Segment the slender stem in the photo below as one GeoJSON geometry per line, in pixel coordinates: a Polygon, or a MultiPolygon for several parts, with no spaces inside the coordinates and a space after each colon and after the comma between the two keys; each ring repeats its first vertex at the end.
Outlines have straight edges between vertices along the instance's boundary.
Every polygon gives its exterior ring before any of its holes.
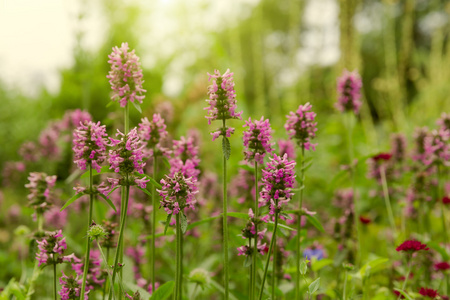
{"type": "Polygon", "coordinates": [[[275,292],[276,277],[277,261],[277,248],[276,235],[273,236],[274,241],[273,254],[273,259],[272,278],[272,298],[270,299],[274,300],[276,299],[275,292]]]}
{"type": "MultiPolygon", "coordinates": [[[[89,269],[90,253],[90,249],[91,241],[89,237],[87,238],[86,247],[86,251],[84,268],[82,282],[82,286],[80,294],[81,300],[84,300],[85,296],[86,281],[87,275],[89,269]]],[[[88,229],[86,230],[89,230],[92,221],[93,209],[93,196],[94,198],[93,189],[93,177],[92,164],[90,164],[89,167],[89,174],[90,178],[89,187],[89,203],[88,224],[88,229]]]]}
{"type": "MultiPolygon", "coordinates": [[[[224,262],[224,282],[225,296],[225,300],[228,300],[229,296],[229,272],[228,267],[229,269],[228,263],[229,265],[228,258],[228,236],[227,213],[227,160],[224,154],[223,156],[223,240],[224,262]]],[[[225,120],[223,120],[223,126],[225,129],[225,120]]]]}
{"type": "Polygon", "coordinates": [[[300,199],[299,200],[299,211],[297,223],[297,238],[296,245],[297,249],[296,264],[296,271],[295,292],[295,299],[302,299],[304,295],[300,295],[301,276],[300,272],[301,254],[301,229],[302,207],[303,201],[304,179],[304,162],[305,150],[304,145],[302,145],[301,168],[300,172],[301,180],[301,184],[300,188],[301,188],[299,195],[300,199]]]}
{"type": "MultiPolygon", "coordinates": [[[[442,184],[441,177],[441,167],[438,163],[437,168],[437,178],[438,182],[437,187],[437,202],[441,202],[441,216],[443,231],[445,245],[449,244],[448,243],[448,230],[447,228],[445,216],[446,212],[446,208],[442,200],[441,189],[441,182],[442,184]]],[[[450,283],[449,278],[449,274],[447,271],[445,275],[446,283],[446,295],[450,294],[449,293],[449,287],[450,283]]]]}
{"type": "Polygon", "coordinates": [[[180,298],[179,295],[179,285],[180,265],[180,238],[179,240],[180,232],[180,219],[179,214],[180,213],[176,214],[176,266],[175,285],[175,300],[177,300],[180,298]]]}
{"type": "Polygon", "coordinates": [[[43,222],[44,220],[41,213],[36,212],[38,227],[38,231],[39,233],[43,232],[43,222]]]}
{"type": "MultiPolygon", "coordinates": [[[[32,275],[29,281],[28,289],[27,291],[26,300],[30,300],[32,295],[34,294],[34,286],[40,274],[41,270],[38,265],[39,263],[36,259],[32,275]]],[[[38,227],[38,233],[44,232],[43,231],[43,218],[41,213],[36,212],[36,215],[38,227]]]]}
{"type": "MultiPolygon", "coordinates": [[[[155,284],[156,278],[155,280],[156,275],[155,270],[155,256],[156,243],[155,239],[156,231],[156,206],[157,208],[156,201],[156,186],[152,184],[152,234],[151,257],[151,270],[152,290],[154,293],[155,289],[155,284]]],[[[156,151],[155,147],[153,147],[153,177],[156,182],[157,178],[157,156],[155,155],[156,151]]]]}
{"type": "Polygon", "coordinates": [[[346,269],[345,272],[344,282],[343,293],[343,300],[346,300],[346,289],[348,278],[348,272],[346,269]]]}
{"type": "Polygon", "coordinates": [[[390,199],[387,182],[385,172],[384,166],[380,166],[380,170],[382,183],[383,193],[387,210],[390,223],[392,229],[395,237],[397,236],[395,222],[393,213],[391,205],[390,199]]]}
{"type": "MultiPolygon", "coordinates": [[[[183,299],[183,250],[184,244],[183,233],[181,229],[181,223],[180,226],[180,238],[179,236],[180,242],[180,255],[179,262],[180,266],[179,281],[180,300],[183,299]]],[[[183,210],[180,212],[183,213],[183,210]]]]}
{"type": "Polygon", "coordinates": [[[190,299],[195,299],[196,297],[195,298],[199,284],[197,283],[195,286],[195,287],[191,296],[190,299]]]}
{"type": "MultiPolygon", "coordinates": [[[[252,263],[249,267],[249,299],[252,300],[253,300],[254,279],[253,274],[255,264],[254,266],[254,264],[255,260],[253,256],[257,255],[256,254],[256,252],[253,252],[252,254],[252,263]]],[[[252,239],[250,236],[248,247],[251,248],[252,244],[252,239]]]]}
{"type": "MultiPolygon", "coordinates": [[[[105,280],[103,287],[103,293],[102,300],[104,300],[106,295],[107,288],[108,282],[108,278],[111,276],[108,270],[108,275],[109,275],[105,280]]],[[[107,248],[106,258],[104,258],[104,263],[105,261],[106,268],[108,268],[109,260],[109,258],[110,248],[107,248]]],[[[100,250],[101,248],[99,244],[101,243],[97,242],[100,250]]],[[[101,249],[100,252],[102,253],[101,249]]],[[[104,256],[103,253],[102,256],[104,256]]]]}
{"type": "MultiPolygon", "coordinates": [[[[105,257],[104,253],[102,250],[101,244],[100,244],[98,240],[97,239],[97,244],[102,257],[105,263],[105,268],[107,272],[108,276],[107,279],[109,278],[112,283],[111,272],[109,264],[108,266],[109,256],[109,248],[107,248],[107,256],[105,257]]],[[[115,296],[113,286],[111,286],[111,289],[113,293],[114,298],[115,300],[115,296]]],[[[106,280],[105,283],[104,287],[106,287],[106,280]]]]}
{"type": "MultiPolygon", "coordinates": [[[[117,250],[115,256],[113,268],[113,273],[111,283],[112,287],[112,291],[114,288],[115,278],[117,273],[117,269],[119,261],[119,256],[124,253],[122,251],[122,254],[120,250],[121,246],[123,249],[123,239],[124,229],[126,221],[128,204],[129,196],[129,186],[125,186],[125,200],[123,204],[121,209],[121,216],[120,229],[119,233],[117,250]]],[[[121,285],[122,287],[121,281],[119,284],[119,295],[122,295],[122,290],[121,285]]],[[[112,300],[112,292],[110,292],[108,300],[112,300]]],[[[122,260],[123,262],[123,256],[122,258],[121,262],[122,260]]]]}
{"type": "Polygon", "coordinates": [[[265,268],[263,277],[260,291],[258,299],[261,300],[263,294],[265,281],[266,279],[268,268],[270,261],[270,259],[275,240],[276,232],[278,224],[278,212],[276,209],[275,214],[275,221],[273,233],[272,238],[268,252],[265,268]]]}
{"type": "Polygon", "coordinates": [[[54,263],[53,266],[53,272],[54,276],[53,285],[54,289],[53,287],[54,293],[54,300],[57,300],[57,286],[56,281],[57,283],[56,277],[57,279],[56,270],[56,263],[54,263]]]}
{"type": "MultiPolygon", "coordinates": [[[[255,230],[254,245],[252,268],[252,281],[253,279],[252,286],[251,299],[253,300],[256,295],[256,284],[257,274],[256,276],[257,267],[256,265],[258,249],[257,248],[257,243],[258,225],[256,221],[255,223],[255,230]]],[[[258,164],[255,159],[254,165],[255,179],[255,219],[258,220],[259,214],[259,198],[258,177],[258,164]]]]}
{"type": "MultiPolygon", "coordinates": [[[[411,260],[412,256],[410,254],[408,257],[408,270],[404,281],[402,286],[402,290],[405,291],[406,285],[408,281],[412,266],[412,258],[411,260]]],[[[398,300],[402,297],[401,296],[400,294],[397,299],[398,300]]]]}

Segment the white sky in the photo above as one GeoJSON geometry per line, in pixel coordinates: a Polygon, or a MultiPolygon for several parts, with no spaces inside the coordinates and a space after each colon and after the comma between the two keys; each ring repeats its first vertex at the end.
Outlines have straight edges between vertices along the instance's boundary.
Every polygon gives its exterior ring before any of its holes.
{"type": "MultiPolygon", "coordinates": [[[[56,92],[59,85],[58,68],[71,66],[72,62],[72,53],[75,41],[79,0],[0,0],[0,76],[10,87],[19,87],[28,95],[34,95],[40,84],[44,84],[51,91],[56,92]]],[[[260,0],[190,0],[187,6],[179,5],[186,2],[178,0],[165,0],[153,1],[135,0],[143,4],[143,8],[149,15],[145,33],[143,47],[150,50],[142,56],[141,62],[147,67],[151,67],[158,55],[169,55],[179,49],[188,49],[167,71],[167,79],[175,85],[180,85],[186,65],[195,61],[195,55],[207,52],[198,48],[209,46],[210,34],[220,29],[227,23],[233,23],[247,16],[250,10],[260,0]],[[177,9],[182,9],[186,18],[176,18],[177,9]],[[200,16],[198,7],[206,8],[200,16]]],[[[308,30],[304,36],[307,46],[298,53],[298,64],[304,66],[305,62],[330,64],[336,62],[339,57],[339,36],[337,20],[338,8],[335,0],[310,0],[306,9],[307,15],[305,20],[308,30]]],[[[103,30],[101,15],[95,1],[89,1],[89,10],[84,26],[86,35],[84,41],[87,48],[94,49],[102,43],[103,30]]],[[[165,90],[176,91],[182,89],[171,86],[165,90]]]]}

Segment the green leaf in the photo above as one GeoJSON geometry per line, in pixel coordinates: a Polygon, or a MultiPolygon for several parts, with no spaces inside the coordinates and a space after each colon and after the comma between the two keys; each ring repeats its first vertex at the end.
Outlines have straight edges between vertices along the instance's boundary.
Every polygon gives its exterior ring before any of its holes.
{"type": "Polygon", "coordinates": [[[111,101],[106,105],[107,108],[113,105],[115,102],[111,101]]]}
{"type": "Polygon", "coordinates": [[[284,213],[279,214],[282,216],[286,219],[288,220],[292,220],[292,217],[288,215],[289,214],[282,212],[284,213]]]}
{"type": "Polygon", "coordinates": [[[395,291],[397,291],[405,297],[405,299],[412,300],[413,300],[406,292],[400,289],[394,288],[395,291]]]}
{"type": "Polygon", "coordinates": [[[229,141],[227,137],[224,136],[222,140],[222,146],[223,154],[227,161],[229,159],[231,152],[231,146],[229,141]]]}
{"type": "Polygon", "coordinates": [[[71,183],[82,174],[82,171],[80,169],[76,169],[73,173],[68,176],[65,181],[66,184],[70,184],[71,183]]]}
{"type": "Polygon", "coordinates": [[[320,283],[320,277],[318,278],[311,283],[308,288],[310,296],[311,295],[312,295],[319,289],[320,283]]]}
{"type": "Polygon", "coordinates": [[[181,229],[183,234],[185,234],[185,233],[187,229],[187,219],[185,215],[181,211],[180,221],[181,229]]]}
{"type": "Polygon", "coordinates": [[[323,227],[320,223],[318,219],[311,215],[305,214],[306,217],[309,222],[321,232],[325,232],[323,227]]]}
{"type": "Polygon", "coordinates": [[[242,165],[239,165],[238,167],[245,170],[253,173],[255,169],[253,169],[255,168],[246,164],[242,165]]]}
{"type": "Polygon", "coordinates": [[[150,197],[152,197],[152,195],[148,190],[143,188],[138,187],[136,187],[142,191],[150,197]]]}
{"type": "Polygon", "coordinates": [[[428,246],[441,254],[442,257],[444,261],[446,261],[450,260],[450,258],[445,249],[441,247],[440,246],[439,244],[435,242],[429,241],[428,243],[427,241],[427,246],[428,246]]]}
{"type": "MultiPolygon", "coordinates": [[[[244,213],[234,212],[227,212],[227,216],[230,217],[238,218],[246,220],[250,219],[249,218],[248,214],[244,213]]],[[[224,213],[220,214],[223,215],[223,214],[224,213]]]]}
{"type": "Polygon", "coordinates": [[[320,259],[322,260],[317,260],[313,262],[311,267],[314,272],[316,272],[325,267],[329,265],[333,264],[333,260],[331,259],[320,259]]]}
{"type": "Polygon", "coordinates": [[[303,275],[305,275],[307,271],[307,264],[305,260],[302,260],[300,264],[300,273],[303,275]]]}
{"type": "MultiPolygon", "coordinates": [[[[92,170],[93,176],[97,176],[101,174],[108,173],[114,173],[107,164],[106,166],[101,167],[101,168],[100,172],[98,172],[94,169],[92,170]]],[[[87,172],[83,173],[80,178],[84,179],[89,178],[90,174],[88,170],[87,172]]]]}
{"type": "Polygon", "coordinates": [[[62,211],[76,200],[85,195],[85,194],[80,193],[73,196],[73,197],[68,200],[60,210],[60,212],[62,211]]]}
{"type": "Polygon", "coordinates": [[[120,187],[122,186],[119,185],[117,186],[108,193],[107,197],[109,197],[114,191],[120,187]]]}
{"type": "Polygon", "coordinates": [[[307,163],[303,166],[303,170],[304,172],[309,169],[312,165],[313,161],[311,161],[307,163]]]}
{"type": "Polygon", "coordinates": [[[244,262],[244,267],[248,267],[252,265],[252,256],[248,255],[250,256],[246,256],[246,258],[244,262]]]}
{"type": "Polygon", "coordinates": [[[104,199],[110,206],[112,208],[117,212],[115,205],[113,204],[111,200],[104,195],[100,193],[98,195],[104,199]]]}
{"type": "Polygon", "coordinates": [[[150,299],[151,300],[163,300],[168,299],[171,295],[173,291],[175,285],[174,281],[169,281],[162,285],[155,291],[150,299]]]}
{"type": "Polygon", "coordinates": [[[165,236],[167,231],[167,230],[170,224],[171,219],[172,215],[173,214],[169,214],[166,219],[164,233],[165,236]]]}
{"type": "Polygon", "coordinates": [[[171,167],[170,163],[166,157],[162,157],[161,159],[165,166],[169,169],[171,168],[171,167]]]}
{"type": "Polygon", "coordinates": [[[137,109],[138,112],[142,114],[142,110],[139,103],[135,102],[132,102],[133,106],[137,109]]]}
{"type": "Polygon", "coordinates": [[[363,277],[365,276],[368,269],[370,269],[370,273],[373,274],[385,268],[386,266],[385,264],[390,260],[387,258],[377,258],[367,263],[359,270],[359,274],[363,277]]]}

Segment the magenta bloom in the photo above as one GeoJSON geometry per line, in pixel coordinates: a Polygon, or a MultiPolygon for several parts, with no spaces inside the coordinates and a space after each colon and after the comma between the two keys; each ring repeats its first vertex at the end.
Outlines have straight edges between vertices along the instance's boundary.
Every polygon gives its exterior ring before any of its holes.
{"type": "Polygon", "coordinates": [[[438,119],[437,124],[438,125],[440,126],[440,129],[446,130],[450,130],[450,113],[447,113],[443,112],[440,119],[438,119]]]}
{"type": "Polygon", "coordinates": [[[24,161],[35,162],[39,159],[39,150],[37,146],[34,142],[29,141],[24,143],[20,146],[19,153],[21,157],[22,157],[24,161]]]}
{"type": "Polygon", "coordinates": [[[30,204],[38,213],[42,213],[47,210],[48,210],[52,203],[51,198],[51,191],[55,185],[56,181],[56,175],[48,176],[45,173],[31,172],[28,178],[29,183],[24,186],[29,189],[30,194],[27,196],[30,202],[30,204]]]}
{"type": "Polygon", "coordinates": [[[263,188],[260,195],[263,200],[263,205],[269,205],[270,209],[270,214],[275,214],[275,211],[280,212],[283,204],[286,204],[292,196],[291,189],[293,187],[295,179],[295,161],[289,161],[286,154],[282,158],[274,154],[273,158],[270,158],[270,162],[267,163],[267,167],[262,170],[263,175],[262,180],[263,184],[263,188]]]}
{"type": "Polygon", "coordinates": [[[294,145],[291,141],[292,140],[286,140],[280,139],[278,142],[279,152],[279,156],[283,157],[285,153],[286,155],[287,153],[288,159],[292,159],[295,160],[296,156],[294,145]]]}
{"type": "Polygon", "coordinates": [[[193,177],[197,181],[200,174],[199,166],[200,160],[198,157],[198,147],[194,143],[194,139],[191,137],[186,138],[182,136],[179,140],[173,140],[173,152],[172,150],[173,157],[169,161],[171,167],[170,170],[170,175],[172,176],[176,173],[181,172],[186,178],[193,177]]]}
{"type": "Polygon", "coordinates": [[[399,133],[391,135],[391,144],[392,150],[391,152],[394,160],[400,162],[404,161],[406,157],[407,147],[406,137],[402,134],[399,133]]]}
{"type": "MultiPolygon", "coordinates": [[[[120,137],[120,140],[110,138],[111,146],[114,147],[109,153],[109,157],[110,169],[113,169],[115,173],[120,173],[124,177],[129,176],[129,181],[133,180],[139,187],[144,188],[149,180],[144,178],[137,178],[137,177],[130,179],[130,175],[136,172],[143,175],[143,167],[145,166],[143,149],[144,146],[137,133],[137,129],[133,128],[127,135],[125,135],[119,131],[116,136],[120,137]]],[[[108,177],[108,181],[113,185],[112,189],[119,184],[119,180],[108,177]]],[[[131,184],[129,182],[125,184],[131,184]]]]}
{"type": "Polygon", "coordinates": [[[39,251],[36,254],[36,258],[40,264],[37,265],[41,266],[42,264],[47,265],[59,264],[65,262],[70,262],[72,263],[80,260],[73,255],[63,256],[64,252],[67,248],[67,245],[65,239],[62,235],[62,231],[60,230],[54,232],[46,233],[46,236],[41,240],[37,242],[39,251]]]}
{"type": "Polygon", "coordinates": [[[436,263],[435,262],[434,267],[436,271],[440,270],[441,271],[445,271],[450,269],[450,264],[447,262],[438,262],[440,263],[436,263]]]}
{"type": "Polygon", "coordinates": [[[272,138],[271,134],[272,130],[268,119],[264,120],[264,117],[261,117],[260,121],[256,120],[252,122],[251,118],[248,119],[243,127],[248,127],[248,129],[244,131],[243,136],[243,141],[245,149],[244,151],[245,159],[249,162],[255,160],[257,163],[262,164],[264,163],[264,158],[267,152],[272,153],[273,152],[271,140],[272,138]]]}
{"type": "Polygon", "coordinates": [[[441,160],[444,164],[450,161],[450,146],[449,142],[450,138],[450,130],[446,130],[441,128],[440,130],[433,130],[430,135],[426,136],[424,139],[424,145],[425,155],[426,159],[422,161],[427,165],[431,164],[434,161],[441,160]]]}
{"type": "MultiPolygon", "coordinates": [[[[236,113],[236,93],[234,89],[233,72],[232,74],[228,68],[227,70],[222,76],[219,71],[215,69],[214,75],[208,74],[209,80],[213,79],[211,84],[208,88],[209,99],[207,101],[210,107],[203,108],[209,112],[206,117],[208,120],[208,124],[211,125],[211,121],[218,120],[224,121],[228,119],[241,119],[242,112],[236,113]]],[[[222,127],[211,133],[214,140],[221,135],[223,136],[230,137],[233,132],[234,134],[234,128],[222,127]]]]}
{"type": "Polygon", "coordinates": [[[286,116],[287,120],[285,126],[284,126],[291,140],[292,139],[296,139],[299,146],[307,150],[311,150],[315,151],[316,144],[312,144],[311,140],[315,137],[317,129],[317,122],[314,122],[316,115],[312,110],[312,106],[309,102],[304,105],[300,105],[295,113],[293,112],[286,116]]]}
{"type": "Polygon", "coordinates": [[[358,115],[361,104],[362,104],[360,100],[361,96],[362,81],[360,76],[356,70],[349,72],[348,70],[344,70],[342,74],[338,79],[337,84],[338,102],[336,103],[336,107],[339,111],[343,112],[348,111],[355,111],[353,112],[358,115]]]}
{"type": "Polygon", "coordinates": [[[81,125],[79,124],[91,121],[92,121],[92,118],[89,112],[80,110],[81,109],[77,109],[75,110],[67,110],[64,115],[63,118],[60,123],[60,129],[63,130],[73,130],[71,129],[76,128],[81,125]]]}
{"type": "MultiPolygon", "coordinates": [[[[77,277],[75,278],[74,279],[73,275],[68,276],[63,272],[62,271],[63,276],[60,277],[59,281],[61,286],[61,290],[59,292],[60,297],[61,295],[61,300],[78,300],[80,296],[82,282],[82,278],[77,277]]],[[[87,300],[89,291],[85,291],[85,299],[87,300]]]]}
{"type": "Polygon", "coordinates": [[[422,250],[429,250],[429,249],[426,244],[422,244],[422,243],[416,240],[408,240],[404,242],[399,246],[396,249],[397,252],[403,251],[404,252],[411,253],[422,250]]]}
{"type": "Polygon", "coordinates": [[[422,127],[424,128],[417,128],[415,131],[414,136],[415,148],[414,152],[412,156],[413,160],[417,160],[421,161],[425,163],[427,160],[427,155],[425,149],[425,141],[429,135],[429,131],[427,127],[422,127]]]}
{"type": "Polygon", "coordinates": [[[119,49],[117,46],[113,48],[113,52],[108,57],[108,63],[111,64],[111,69],[107,77],[112,89],[111,101],[119,101],[121,107],[125,107],[128,102],[133,102],[136,100],[141,104],[145,96],[142,94],[147,91],[142,87],[143,81],[143,75],[141,66],[139,61],[139,57],[135,55],[135,50],[129,51],[128,43],[123,43],[119,49]]]}
{"type": "Polygon", "coordinates": [[[101,126],[100,122],[96,123],[89,121],[90,122],[80,123],[78,128],[73,132],[73,141],[74,161],[81,170],[85,170],[88,165],[90,165],[98,172],[100,172],[100,164],[106,160],[107,154],[106,150],[107,142],[107,134],[105,125],[101,126]]]}
{"type": "Polygon", "coordinates": [[[53,160],[58,159],[61,151],[58,145],[58,140],[60,136],[61,132],[60,126],[55,123],[50,123],[41,133],[39,137],[40,150],[42,155],[47,158],[53,160]]]}
{"type": "MultiPolygon", "coordinates": [[[[102,287],[104,282],[107,277],[106,271],[101,268],[102,259],[100,258],[101,254],[99,250],[95,249],[91,249],[89,257],[90,257],[89,261],[88,272],[86,279],[86,290],[92,290],[96,287],[102,287]]],[[[82,263],[80,259],[77,262],[72,264],[72,267],[78,276],[82,277],[84,269],[84,263],[82,263]]]]}
{"type": "Polygon", "coordinates": [[[437,291],[430,288],[421,287],[419,291],[419,294],[428,298],[436,299],[439,295],[437,291]]]}
{"type": "Polygon", "coordinates": [[[196,179],[191,177],[189,178],[184,177],[182,173],[177,173],[170,177],[166,175],[161,181],[162,186],[161,190],[157,190],[162,198],[161,201],[161,205],[168,214],[178,214],[182,210],[187,207],[194,210],[195,209],[194,205],[196,202],[195,196],[198,192],[197,181],[196,179]]]}
{"type": "Polygon", "coordinates": [[[151,123],[146,117],[142,119],[139,125],[138,133],[141,139],[147,143],[146,147],[150,149],[150,156],[154,156],[153,149],[157,151],[156,155],[163,154],[167,155],[168,150],[161,147],[161,142],[168,136],[168,132],[166,130],[166,126],[163,118],[161,118],[160,114],[154,114],[151,123]]]}

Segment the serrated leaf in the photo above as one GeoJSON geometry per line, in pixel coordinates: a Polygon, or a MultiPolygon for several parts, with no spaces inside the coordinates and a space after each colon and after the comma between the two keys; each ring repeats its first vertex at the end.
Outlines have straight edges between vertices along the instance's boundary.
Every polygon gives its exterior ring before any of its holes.
{"type": "Polygon", "coordinates": [[[142,110],[139,103],[135,102],[132,102],[133,106],[137,109],[138,112],[142,114],[142,110]]]}
{"type": "Polygon", "coordinates": [[[120,185],[117,186],[110,191],[107,196],[108,197],[117,189],[122,186],[120,185]]]}
{"type": "MultiPolygon", "coordinates": [[[[97,176],[101,174],[108,173],[114,173],[107,164],[106,166],[101,167],[100,172],[97,172],[94,168],[92,171],[93,176],[97,176]]],[[[89,178],[90,174],[88,170],[87,172],[83,173],[80,178],[85,179],[85,178],[89,178]]]]}
{"type": "Polygon", "coordinates": [[[321,232],[325,232],[323,227],[317,218],[308,214],[305,214],[306,217],[309,222],[321,232]]]}
{"type": "Polygon", "coordinates": [[[115,206],[111,200],[104,195],[100,193],[98,195],[104,199],[109,205],[110,207],[114,209],[115,212],[117,212],[117,210],[115,206]]]}
{"type": "Polygon", "coordinates": [[[405,297],[405,299],[412,300],[413,300],[406,292],[400,289],[394,288],[394,290],[399,292],[399,293],[405,297]]]}
{"type": "Polygon", "coordinates": [[[318,278],[311,283],[308,288],[309,294],[312,295],[319,289],[320,285],[320,277],[318,278]]]}
{"type": "Polygon", "coordinates": [[[244,262],[244,267],[250,267],[252,264],[252,256],[248,255],[247,257],[246,255],[246,258],[244,262]]]}
{"type": "Polygon", "coordinates": [[[222,149],[224,157],[228,160],[231,154],[231,146],[229,141],[227,137],[223,137],[222,142],[222,149]]]}
{"type": "Polygon", "coordinates": [[[60,210],[60,212],[62,211],[76,200],[80,198],[86,194],[80,194],[75,195],[67,201],[64,205],[60,210]]]}
{"type": "Polygon", "coordinates": [[[180,224],[181,228],[183,234],[185,234],[185,233],[187,229],[187,219],[185,215],[181,212],[180,220],[180,224]]]}
{"type": "Polygon", "coordinates": [[[292,220],[292,217],[286,213],[281,213],[280,215],[284,217],[284,218],[288,220],[292,220]]]}
{"type": "Polygon", "coordinates": [[[305,260],[302,260],[300,264],[300,273],[303,275],[305,275],[307,271],[307,264],[305,260]]]}
{"type": "Polygon", "coordinates": [[[151,300],[164,300],[169,298],[173,292],[174,286],[175,285],[174,281],[169,281],[162,285],[155,291],[150,299],[151,300]]]}
{"type": "Polygon", "coordinates": [[[152,195],[148,190],[143,188],[138,187],[136,187],[142,191],[150,197],[152,197],[152,195]]]}
{"type": "Polygon", "coordinates": [[[169,225],[170,225],[170,221],[171,221],[172,214],[169,214],[166,219],[164,231],[164,235],[166,235],[167,230],[169,225]]]}

